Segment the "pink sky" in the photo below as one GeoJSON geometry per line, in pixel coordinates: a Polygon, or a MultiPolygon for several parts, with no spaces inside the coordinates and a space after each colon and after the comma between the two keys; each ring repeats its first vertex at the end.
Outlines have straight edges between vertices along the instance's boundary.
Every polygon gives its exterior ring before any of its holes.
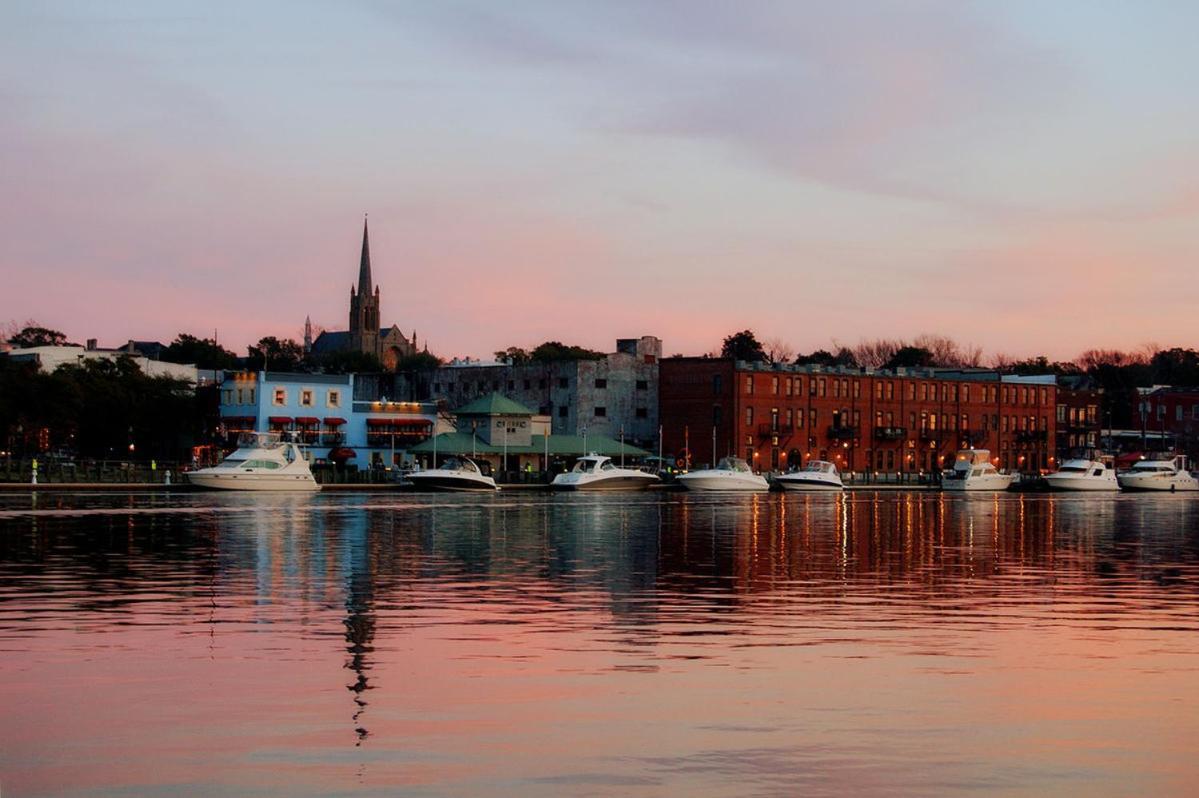
{"type": "Polygon", "coordinates": [[[763,3],[749,13],[663,4],[438,6],[206,9],[203,17],[178,18],[151,5],[82,11],[32,6],[16,10],[0,35],[3,159],[0,163],[0,321],[35,319],[78,340],[171,339],[177,332],[212,335],[239,352],[262,335],[299,336],[305,315],[331,330],[345,327],[348,288],[356,274],[361,214],[371,212],[374,275],[383,292],[382,320],[419,333],[440,356],[488,356],[496,349],[554,339],[610,350],[616,337],[658,334],[669,354],[712,351],[726,334],[747,327],[803,351],[875,337],[939,333],[1004,354],[1070,357],[1089,347],[1194,346],[1199,234],[1191,77],[1199,62],[1182,31],[1193,29],[1199,12],[1186,5],[1118,8],[1013,3],[1001,9],[936,3],[804,8],[763,3]]]}

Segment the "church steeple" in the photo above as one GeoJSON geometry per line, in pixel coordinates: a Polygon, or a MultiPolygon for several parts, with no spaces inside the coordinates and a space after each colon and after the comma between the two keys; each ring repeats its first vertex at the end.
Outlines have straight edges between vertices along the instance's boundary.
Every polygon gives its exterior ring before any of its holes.
{"type": "Polygon", "coordinates": [[[372,282],[369,247],[367,221],[364,216],[364,224],[359,276],[358,281],[358,295],[361,296],[370,294],[372,290],[372,282]]]}

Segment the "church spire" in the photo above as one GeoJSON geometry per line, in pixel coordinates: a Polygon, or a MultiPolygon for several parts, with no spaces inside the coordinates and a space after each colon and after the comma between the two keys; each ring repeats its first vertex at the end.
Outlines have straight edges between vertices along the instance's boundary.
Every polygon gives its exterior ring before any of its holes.
{"type": "Polygon", "coordinates": [[[372,286],[367,221],[364,216],[364,225],[362,247],[358,285],[358,296],[370,295],[372,286]]]}

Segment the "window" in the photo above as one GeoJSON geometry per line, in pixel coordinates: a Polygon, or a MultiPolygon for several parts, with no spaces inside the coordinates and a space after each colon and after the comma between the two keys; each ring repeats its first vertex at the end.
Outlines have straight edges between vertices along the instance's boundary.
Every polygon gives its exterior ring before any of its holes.
{"type": "Polygon", "coordinates": [[[606,418],[606,407],[601,406],[597,406],[594,410],[594,416],[597,418],[606,418]]]}
{"type": "Polygon", "coordinates": [[[752,395],[754,386],[753,385],[753,375],[745,375],[745,393],[748,395],[752,395]]]}
{"type": "Polygon", "coordinates": [[[507,380],[507,390],[510,392],[515,389],[515,380],[507,380]]]}
{"type": "Polygon", "coordinates": [[[226,405],[232,405],[233,389],[222,389],[222,403],[226,405]]]}
{"type": "Polygon", "coordinates": [[[558,407],[558,416],[561,418],[567,418],[569,414],[569,410],[568,406],[564,405],[558,407]]]}
{"type": "Polygon", "coordinates": [[[818,425],[818,410],[815,408],[809,408],[809,429],[816,429],[818,425]]]}
{"type": "Polygon", "coordinates": [[[746,426],[752,426],[753,422],[753,406],[745,408],[745,420],[746,426]]]}
{"type": "Polygon", "coordinates": [[[539,389],[546,389],[547,385],[547,380],[543,378],[538,380],[538,385],[539,389]]]}
{"type": "Polygon", "coordinates": [[[1199,419],[1199,404],[1192,405],[1192,417],[1195,419],[1199,419]]]}
{"type": "Polygon", "coordinates": [[[340,407],[340,392],[337,390],[329,390],[327,396],[327,406],[333,408],[340,407]]]}
{"type": "Polygon", "coordinates": [[[311,407],[313,404],[313,391],[310,389],[301,389],[300,405],[306,407],[311,407]]]}
{"type": "Polygon", "coordinates": [[[886,384],[886,398],[893,401],[895,392],[894,390],[895,386],[893,381],[888,381],[886,384]]]}
{"type": "Polygon", "coordinates": [[[718,374],[713,375],[712,383],[714,395],[720,395],[722,392],[722,375],[718,374]]]}
{"type": "Polygon", "coordinates": [[[284,405],[287,403],[286,390],[281,388],[274,389],[273,400],[273,404],[277,406],[284,405]]]}
{"type": "Polygon", "coordinates": [[[826,379],[822,377],[818,379],[817,394],[820,397],[824,397],[827,395],[826,388],[826,379]]]}
{"type": "Polygon", "coordinates": [[[527,391],[531,389],[531,380],[527,379],[524,379],[522,385],[523,383],[523,389],[527,391]]]}
{"type": "Polygon", "coordinates": [[[596,389],[606,389],[607,385],[607,381],[606,378],[595,378],[594,384],[596,389]]]}
{"type": "Polygon", "coordinates": [[[1158,419],[1164,419],[1165,415],[1165,404],[1158,404],[1156,407],[1158,419]]]}
{"type": "Polygon", "coordinates": [[[969,402],[969,394],[970,394],[968,385],[962,385],[961,388],[961,402],[969,402]]]}
{"type": "Polygon", "coordinates": [[[256,404],[255,393],[256,395],[256,389],[250,387],[249,392],[249,404],[256,404]]]}
{"type": "Polygon", "coordinates": [[[722,422],[722,407],[719,405],[714,405],[712,409],[712,422],[714,426],[719,426],[722,422]]]}
{"type": "Polygon", "coordinates": [[[244,404],[244,389],[239,388],[237,391],[237,404],[244,404]]]}
{"type": "Polygon", "coordinates": [[[635,409],[635,417],[639,419],[646,419],[648,416],[647,408],[641,407],[635,409]]]}
{"type": "Polygon", "coordinates": [[[780,382],[780,378],[777,376],[773,376],[771,382],[771,394],[775,396],[779,395],[780,382]]]}
{"type": "Polygon", "coordinates": [[[637,380],[635,384],[635,389],[638,390],[643,391],[648,389],[648,380],[637,380]]]}
{"type": "Polygon", "coordinates": [[[785,381],[785,395],[789,397],[793,395],[794,381],[792,377],[787,377],[785,381]]]}
{"type": "Polygon", "coordinates": [[[883,389],[884,385],[882,381],[875,381],[875,396],[876,400],[883,400],[883,389]]]}
{"type": "Polygon", "coordinates": [[[853,380],[853,398],[859,398],[861,393],[861,386],[859,380],[853,380]]]}
{"type": "Polygon", "coordinates": [[[565,389],[569,387],[569,380],[565,377],[560,377],[558,380],[558,387],[561,389],[565,389]]]}

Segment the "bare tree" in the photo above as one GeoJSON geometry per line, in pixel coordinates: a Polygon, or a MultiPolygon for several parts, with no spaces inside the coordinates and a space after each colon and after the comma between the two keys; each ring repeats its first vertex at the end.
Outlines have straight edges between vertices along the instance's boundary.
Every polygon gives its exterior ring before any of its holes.
{"type": "Polygon", "coordinates": [[[773,337],[766,340],[763,344],[768,360],[772,363],[790,363],[795,359],[796,353],[794,347],[779,337],[773,337]]]}
{"type": "MultiPolygon", "coordinates": [[[[849,348],[859,366],[870,368],[880,368],[890,361],[898,350],[907,344],[902,339],[886,339],[880,338],[872,340],[861,340],[856,346],[849,348]]],[[[839,347],[834,341],[834,349],[839,347]]]]}

